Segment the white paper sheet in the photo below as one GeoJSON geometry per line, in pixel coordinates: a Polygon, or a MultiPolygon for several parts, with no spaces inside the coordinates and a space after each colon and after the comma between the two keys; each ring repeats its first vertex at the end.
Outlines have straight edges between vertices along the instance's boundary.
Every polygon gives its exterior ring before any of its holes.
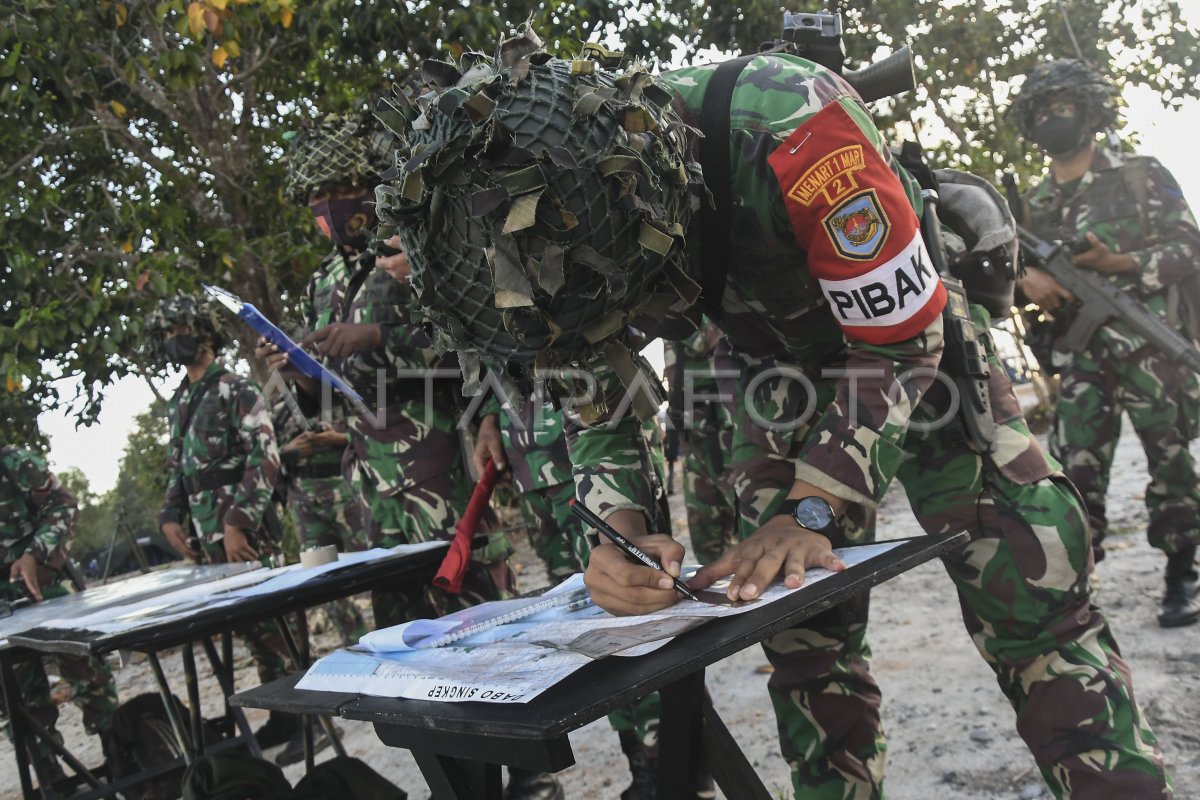
{"type": "MultiPolygon", "coordinates": [[[[652,614],[630,617],[615,617],[593,605],[582,609],[554,608],[516,622],[498,625],[445,647],[414,649],[405,639],[405,630],[414,622],[368,635],[371,648],[338,651],[316,662],[296,686],[300,689],[360,693],[369,695],[450,702],[465,700],[504,703],[526,703],[597,657],[614,654],[641,655],[663,646],[673,637],[712,618],[738,615],[786,597],[794,591],[777,582],[766,590],[759,601],[736,607],[699,603],[687,600],[652,614]]],[[[849,568],[896,547],[899,542],[886,542],[836,551],[849,568]]],[[[477,620],[486,617],[490,605],[502,614],[513,606],[502,604],[484,604],[471,610],[477,620]]],[[[834,574],[824,569],[807,570],[804,586],[810,586],[834,574]]],[[[551,591],[573,591],[582,585],[582,575],[573,576],[551,591]]]]}

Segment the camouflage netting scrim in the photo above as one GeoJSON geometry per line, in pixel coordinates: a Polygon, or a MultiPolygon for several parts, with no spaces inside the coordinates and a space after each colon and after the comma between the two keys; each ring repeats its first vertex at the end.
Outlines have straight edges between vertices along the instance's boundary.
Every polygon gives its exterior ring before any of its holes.
{"type": "Polygon", "coordinates": [[[1028,75],[1009,111],[1023,135],[1028,136],[1032,127],[1032,116],[1037,109],[1045,106],[1051,96],[1062,93],[1084,103],[1088,113],[1096,112],[1100,117],[1094,132],[1107,130],[1116,122],[1117,114],[1118,91],[1096,66],[1079,59],[1066,58],[1041,63],[1028,75]]]}
{"type": "Polygon", "coordinates": [[[162,300],[157,308],[148,314],[144,328],[145,344],[160,356],[165,355],[161,349],[168,329],[173,325],[188,326],[197,338],[212,345],[214,351],[219,351],[226,343],[228,339],[221,312],[215,304],[202,296],[187,294],[178,294],[162,300]]]}
{"type": "Polygon", "coordinates": [[[305,205],[311,192],[339,184],[373,187],[391,164],[391,136],[376,123],[369,111],[342,115],[330,115],[290,135],[290,143],[287,161],[286,194],[296,204],[305,205]]]}
{"type": "Polygon", "coordinates": [[[412,280],[425,314],[439,332],[439,347],[502,359],[522,367],[562,365],[589,357],[592,348],[619,333],[637,313],[661,316],[668,308],[693,302],[700,288],[681,271],[683,231],[699,201],[700,169],[686,158],[687,129],[670,107],[672,95],[638,65],[619,75],[604,69],[615,57],[589,44],[584,51],[600,60],[551,58],[531,30],[502,43],[495,61],[477,53],[465,53],[456,64],[426,61],[422,76],[433,89],[406,102],[399,96],[381,101],[376,114],[400,138],[398,174],[375,190],[382,237],[397,229],[412,267],[412,280]]]}

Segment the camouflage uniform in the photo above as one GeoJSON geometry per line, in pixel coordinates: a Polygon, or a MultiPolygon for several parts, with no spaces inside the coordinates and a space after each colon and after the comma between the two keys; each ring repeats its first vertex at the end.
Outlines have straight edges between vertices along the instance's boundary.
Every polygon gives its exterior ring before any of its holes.
{"type": "Polygon", "coordinates": [[[733,435],[733,397],[736,393],[738,367],[731,354],[728,342],[722,335],[715,347],[709,347],[707,332],[712,323],[708,323],[683,343],[666,348],[665,375],[673,382],[679,368],[675,363],[681,348],[684,356],[682,365],[684,384],[682,391],[672,386],[673,395],[683,398],[685,418],[686,450],[683,465],[683,486],[689,533],[692,549],[700,563],[711,563],[737,541],[737,514],[729,466],[733,435]]]}
{"type": "MultiPolygon", "coordinates": [[[[75,500],[62,486],[43,460],[32,452],[5,445],[0,451],[0,600],[15,601],[29,597],[23,580],[15,583],[9,580],[13,563],[25,553],[32,553],[39,564],[38,579],[43,598],[47,600],[68,594],[68,577],[62,570],[67,558],[67,544],[78,514],[75,500]]],[[[66,656],[53,656],[61,676],[72,691],[73,700],[82,712],[85,729],[90,733],[107,733],[119,703],[110,668],[101,659],[66,656]]],[[[49,685],[41,659],[19,660],[14,666],[20,694],[35,719],[50,731],[54,731],[59,711],[51,699],[49,685]]],[[[51,751],[39,741],[39,747],[47,757],[51,751]]]]}
{"type": "MultiPolygon", "coordinates": [[[[257,385],[213,362],[199,381],[192,383],[185,377],[167,404],[170,434],[167,486],[158,526],[171,522],[182,524],[198,538],[205,559],[210,563],[225,563],[224,526],[233,524],[246,532],[251,545],[263,556],[280,553],[276,486],[279,480],[280,462],[271,415],[257,385]],[[191,412],[187,431],[182,427],[191,412]]],[[[286,644],[274,623],[260,623],[242,631],[263,683],[284,675],[286,644]]]]}
{"type": "MultiPolygon", "coordinates": [[[[1050,447],[1067,474],[1083,494],[1097,550],[1107,528],[1105,497],[1123,412],[1128,414],[1146,453],[1151,477],[1144,496],[1149,513],[1148,537],[1151,545],[1169,554],[1200,541],[1200,488],[1188,442],[1195,436],[1200,394],[1195,373],[1163,356],[1117,319],[1099,328],[1083,352],[1070,353],[1060,346],[1055,351],[1056,366],[1061,368],[1061,386],[1050,447]]],[[[1090,232],[1115,252],[1132,254],[1140,265],[1136,271],[1107,276],[1114,284],[1136,296],[1149,309],[1180,330],[1178,282],[1194,274],[1200,261],[1200,231],[1174,178],[1154,158],[1123,155],[1098,146],[1089,171],[1072,185],[1061,186],[1051,175],[1027,196],[1031,227],[1042,238],[1064,240],[1090,232]],[[1145,203],[1139,203],[1130,187],[1130,180],[1146,181],[1145,203]]],[[[1057,314],[1059,324],[1069,323],[1069,313],[1057,314]]]]}
{"type": "MultiPolygon", "coordinates": [[[[1129,674],[1101,612],[1089,601],[1089,531],[1075,495],[1029,434],[1002,368],[992,369],[990,389],[999,438],[995,452],[984,457],[965,445],[955,425],[925,432],[911,424],[936,419],[949,401],[932,375],[941,358],[944,290],[931,268],[917,229],[915,183],[895,163],[864,107],[840,79],[803,60],[788,56],[758,56],[741,73],[731,103],[732,247],[720,324],[747,365],[748,417],[735,427],[734,477],[744,534],[769,518],[796,480],[804,480],[850,503],[834,546],[873,538],[870,516],[894,476],[902,480],[921,527],[930,532],[970,529],[972,542],[944,560],[959,593],[968,630],[1017,712],[1019,730],[1056,797],[1100,787],[1111,796],[1164,797],[1170,792],[1156,742],[1133,698],[1129,674]],[[875,220],[865,236],[847,234],[853,216],[875,220]]],[[[798,797],[847,799],[882,797],[884,740],[878,712],[880,693],[868,670],[865,597],[773,637],[764,646],[775,668],[769,687],[798,797]]],[[[621,434],[627,420],[614,428],[585,430],[573,450],[583,496],[595,509],[641,508],[642,479],[628,471],[621,434]]],[[[715,66],[668,72],[665,79],[695,114],[715,66]]],[[[981,309],[980,336],[988,342],[981,309]]]]}
{"type": "MultiPolygon", "coordinates": [[[[455,360],[437,356],[423,330],[408,319],[411,290],[375,266],[371,254],[350,257],[335,253],[327,257],[310,281],[301,304],[308,332],[336,322],[381,324],[384,343],[376,349],[328,361],[328,366],[348,380],[374,410],[371,416],[355,413],[346,418],[350,441],[343,462],[343,473],[367,510],[367,538],[369,545],[387,547],[437,538],[450,539],[474,488],[466,469],[456,423],[460,404],[454,394],[461,381],[455,360]],[[426,403],[425,370],[447,369],[454,377],[433,380],[433,403],[426,403]],[[353,282],[362,285],[347,302],[347,291],[353,282]]],[[[487,546],[476,550],[460,597],[426,586],[406,587],[402,592],[374,592],[377,628],[415,618],[439,615],[500,596],[511,587],[506,558],[510,550],[502,534],[495,534],[487,546]]],[[[495,515],[489,510],[481,522],[480,534],[495,526],[495,515]]]]}
{"type": "MultiPolygon", "coordinates": [[[[334,545],[339,552],[351,552],[365,549],[364,517],[360,503],[342,477],[341,466],[344,448],[323,448],[315,450],[307,457],[291,458],[284,446],[305,430],[296,417],[301,411],[281,399],[275,406],[274,424],[282,460],[282,483],[295,527],[297,541],[302,549],[334,545]]],[[[351,598],[341,598],[326,605],[325,610],[344,644],[356,643],[367,631],[364,618],[351,598]]],[[[317,430],[322,423],[318,418],[307,419],[309,429],[317,430]]]]}

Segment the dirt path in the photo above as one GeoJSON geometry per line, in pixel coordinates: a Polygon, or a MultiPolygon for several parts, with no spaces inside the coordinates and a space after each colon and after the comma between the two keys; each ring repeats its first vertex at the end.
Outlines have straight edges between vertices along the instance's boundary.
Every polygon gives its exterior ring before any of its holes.
{"type": "MultiPolygon", "coordinates": [[[[874,590],[871,632],[875,673],[884,690],[884,718],[889,734],[888,797],[893,800],[1032,800],[1049,796],[1014,730],[1013,714],[962,627],[952,585],[938,563],[915,569],[874,590]]],[[[1133,671],[1139,700],[1158,733],[1181,799],[1200,796],[1200,654],[1200,626],[1174,631],[1162,631],[1154,621],[1161,590],[1162,556],[1145,544],[1145,462],[1135,437],[1129,432],[1119,446],[1110,494],[1110,518],[1116,531],[1107,544],[1112,550],[1097,572],[1098,596],[1133,671]]],[[[765,690],[767,675],[757,671],[766,661],[756,647],[710,668],[708,682],[715,704],[769,787],[780,797],[789,797],[787,769],[778,755],[774,721],[765,690]]],[[[627,781],[627,770],[614,734],[602,720],[571,735],[578,765],[561,774],[569,799],[615,799],[627,781]]],[[[348,750],[421,800],[428,794],[409,753],[382,747],[369,724],[340,721],[348,750]]],[[[892,491],[880,512],[880,533],[887,539],[919,534],[902,495],[892,491]]],[[[98,746],[82,734],[78,712],[67,704],[60,725],[70,747],[79,748],[88,764],[100,761],[98,746]]],[[[147,664],[138,662],[119,669],[118,680],[123,699],[154,687],[147,664]]],[[[544,574],[523,541],[516,560],[523,589],[545,584],[544,574]]],[[[0,798],[19,797],[10,744],[0,743],[0,798]]],[[[204,692],[205,715],[219,714],[219,696],[212,684],[204,692]]],[[[177,656],[165,658],[166,669],[182,692],[182,671],[177,656]]],[[[238,685],[250,685],[255,678],[242,653],[238,685]]],[[[682,499],[675,495],[673,511],[679,531],[684,529],[682,499]]],[[[301,765],[287,769],[289,779],[299,780],[301,765]]],[[[252,725],[264,720],[266,712],[251,712],[252,725]]]]}

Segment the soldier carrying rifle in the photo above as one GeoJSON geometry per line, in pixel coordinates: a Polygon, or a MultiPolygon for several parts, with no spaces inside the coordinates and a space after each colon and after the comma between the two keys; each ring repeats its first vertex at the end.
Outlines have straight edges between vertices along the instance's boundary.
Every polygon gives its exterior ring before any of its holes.
{"type": "MultiPolygon", "coordinates": [[[[1056,317],[1053,366],[1061,371],[1061,386],[1050,444],[1052,453],[1083,494],[1094,535],[1094,559],[1104,558],[1099,545],[1106,531],[1105,496],[1123,412],[1128,414],[1145,450],[1151,477],[1145,496],[1149,514],[1148,541],[1167,555],[1166,589],[1159,621],[1164,628],[1191,625],[1199,619],[1195,557],[1200,535],[1200,489],[1188,443],[1196,435],[1197,379],[1178,357],[1170,357],[1149,327],[1137,324],[1133,312],[1112,318],[1085,337],[1068,335],[1072,316],[1089,314],[1082,280],[1074,293],[1044,270],[1030,268],[1018,284],[1028,299],[1056,317]],[[1078,300],[1084,308],[1070,308],[1078,300]]],[[[1175,179],[1155,158],[1118,153],[1097,143],[1095,134],[1111,127],[1116,120],[1116,88],[1085,61],[1066,59],[1042,63],[1028,77],[1010,111],[1024,137],[1036,143],[1051,159],[1049,176],[1027,194],[1023,206],[1026,226],[1045,239],[1075,240],[1073,266],[1105,278],[1190,342],[1199,309],[1188,302],[1200,258],[1200,231],[1175,179]]]]}

